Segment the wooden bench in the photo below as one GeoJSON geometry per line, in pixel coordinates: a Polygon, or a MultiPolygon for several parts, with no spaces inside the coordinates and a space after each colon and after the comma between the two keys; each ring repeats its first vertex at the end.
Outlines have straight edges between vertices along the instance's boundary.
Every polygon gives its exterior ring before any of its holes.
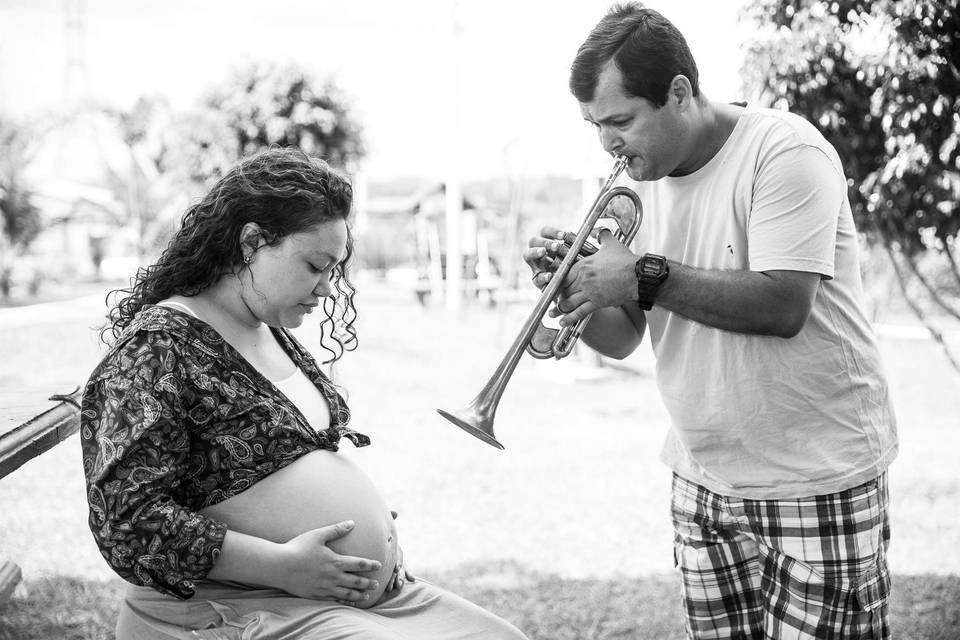
{"type": "MultiPolygon", "coordinates": [[[[0,479],[4,478],[28,461],[39,456],[77,432],[79,428],[79,407],[81,392],[79,388],[70,394],[52,396],[48,400],[58,403],[51,408],[0,434],[0,479]]],[[[21,570],[15,563],[0,556],[0,604],[8,599],[21,579],[21,570]]],[[[5,396],[0,395],[0,406],[4,406],[5,420],[15,419],[18,423],[17,409],[23,406],[24,398],[5,396]]]]}

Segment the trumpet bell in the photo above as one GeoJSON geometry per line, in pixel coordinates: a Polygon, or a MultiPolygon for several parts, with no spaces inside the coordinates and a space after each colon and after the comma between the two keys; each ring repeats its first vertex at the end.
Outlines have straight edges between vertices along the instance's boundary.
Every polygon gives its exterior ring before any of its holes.
{"type": "Polygon", "coordinates": [[[485,418],[477,414],[471,406],[454,413],[448,412],[441,409],[437,409],[438,413],[454,424],[472,435],[489,444],[499,449],[503,450],[504,446],[494,437],[492,417],[485,418]]]}

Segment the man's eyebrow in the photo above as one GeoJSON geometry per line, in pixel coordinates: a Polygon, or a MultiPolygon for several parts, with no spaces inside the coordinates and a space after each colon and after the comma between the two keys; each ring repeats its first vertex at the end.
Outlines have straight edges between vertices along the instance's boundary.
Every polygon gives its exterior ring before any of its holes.
{"type": "Polygon", "coordinates": [[[616,112],[603,118],[596,120],[585,118],[590,122],[594,124],[609,124],[613,121],[622,121],[632,116],[628,113],[618,113],[616,112]]]}

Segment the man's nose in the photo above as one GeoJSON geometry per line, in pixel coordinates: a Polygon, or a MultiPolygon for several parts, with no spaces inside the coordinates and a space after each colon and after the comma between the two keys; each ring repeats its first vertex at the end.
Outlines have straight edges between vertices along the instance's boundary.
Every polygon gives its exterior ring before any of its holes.
{"type": "Polygon", "coordinates": [[[623,146],[619,136],[608,127],[600,127],[599,134],[600,142],[602,147],[607,153],[614,154],[623,146]]]}

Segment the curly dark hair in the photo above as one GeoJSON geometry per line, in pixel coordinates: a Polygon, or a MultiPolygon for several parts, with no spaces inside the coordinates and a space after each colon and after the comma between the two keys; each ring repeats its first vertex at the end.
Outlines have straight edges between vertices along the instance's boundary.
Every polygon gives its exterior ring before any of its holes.
{"type": "MultiPolygon", "coordinates": [[[[108,323],[101,332],[101,340],[108,344],[115,341],[145,306],[157,303],[173,295],[193,296],[213,285],[223,276],[248,267],[244,262],[239,235],[245,224],[252,222],[259,226],[268,245],[278,245],[285,237],[337,219],[348,221],[353,195],[349,178],[333,169],[325,162],[292,148],[271,148],[244,159],[219,180],[204,197],[185,212],[181,225],[155,264],[139,269],[128,287],[111,291],[106,300],[119,299],[108,314],[108,323]]],[[[332,356],[325,364],[339,359],[344,352],[356,348],[354,288],[349,279],[347,266],[353,254],[353,239],[348,225],[347,256],[335,269],[330,279],[336,295],[323,299],[322,345],[332,356]]]]}

